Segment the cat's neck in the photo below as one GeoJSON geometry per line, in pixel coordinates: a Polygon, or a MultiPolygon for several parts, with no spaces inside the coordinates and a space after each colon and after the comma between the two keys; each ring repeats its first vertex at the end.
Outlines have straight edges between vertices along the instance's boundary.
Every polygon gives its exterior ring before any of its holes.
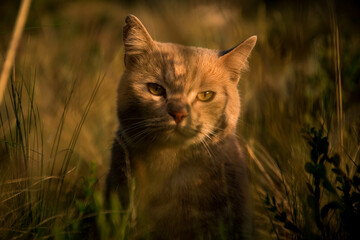
{"type": "Polygon", "coordinates": [[[121,146],[126,149],[131,162],[132,166],[136,168],[139,166],[144,167],[154,172],[162,173],[167,175],[172,173],[180,168],[185,164],[196,165],[209,165],[212,161],[216,161],[216,157],[221,151],[223,143],[225,145],[229,138],[237,138],[232,134],[227,134],[226,137],[207,139],[200,143],[187,145],[185,144],[165,145],[154,142],[146,142],[134,144],[126,140],[126,136],[122,135],[122,131],[117,131],[117,141],[121,142],[121,146]]]}

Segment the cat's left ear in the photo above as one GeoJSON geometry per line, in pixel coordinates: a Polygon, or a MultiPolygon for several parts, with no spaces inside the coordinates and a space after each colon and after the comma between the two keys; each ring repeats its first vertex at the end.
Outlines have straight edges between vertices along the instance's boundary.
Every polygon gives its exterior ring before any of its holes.
{"type": "Polygon", "coordinates": [[[250,55],[251,52],[255,45],[257,40],[257,36],[253,36],[231,49],[226,51],[223,51],[219,52],[219,60],[221,61],[225,68],[226,68],[230,71],[231,75],[231,79],[236,82],[240,79],[240,74],[248,68],[248,62],[247,60],[250,55]]]}
{"type": "Polygon", "coordinates": [[[139,19],[135,16],[131,14],[127,16],[125,20],[126,24],[123,28],[123,38],[125,50],[125,55],[137,55],[149,52],[154,48],[155,44],[150,35],[144,26],[139,19]]]}

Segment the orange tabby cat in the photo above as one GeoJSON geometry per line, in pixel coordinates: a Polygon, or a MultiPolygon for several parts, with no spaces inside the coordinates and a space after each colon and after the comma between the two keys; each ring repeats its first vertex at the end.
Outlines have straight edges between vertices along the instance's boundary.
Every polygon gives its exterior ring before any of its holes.
{"type": "Polygon", "coordinates": [[[125,49],[125,69],[118,88],[117,112],[119,120],[119,125],[112,151],[112,161],[107,180],[107,199],[113,191],[118,194],[123,205],[131,208],[134,222],[132,238],[169,239],[193,239],[201,237],[216,239],[225,234],[228,239],[249,239],[251,235],[251,215],[246,164],[243,158],[235,133],[240,110],[240,102],[237,87],[241,72],[247,67],[247,60],[256,42],[256,36],[251,37],[239,45],[227,51],[220,51],[153,41],[143,25],[134,15],[128,15],[123,33],[125,49]],[[129,195],[131,182],[136,184],[130,202],[129,195]]]}

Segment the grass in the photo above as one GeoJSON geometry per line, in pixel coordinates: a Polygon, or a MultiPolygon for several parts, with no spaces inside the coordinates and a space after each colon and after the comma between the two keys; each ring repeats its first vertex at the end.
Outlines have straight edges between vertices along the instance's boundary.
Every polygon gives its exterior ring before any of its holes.
{"type": "MultiPolygon", "coordinates": [[[[167,1],[151,5],[140,1],[130,4],[107,1],[66,1],[50,3],[43,1],[33,1],[23,36],[0,110],[0,239],[84,239],[86,234],[104,239],[127,239],[129,213],[113,198],[111,211],[105,210],[102,195],[113,135],[117,126],[115,108],[117,83],[123,69],[122,27],[126,14],[133,13],[140,18],[156,40],[221,49],[230,48],[255,33],[259,41],[250,60],[250,71],[244,75],[239,85],[242,102],[241,118],[239,122],[239,137],[247,157],[254,202],[254,219],[257,239],[330,239],[329,234],[336,233],[332,239],[347,239],[357,233],[350,233],[345,227],[350,225],[344,214],[345,192],[355,196],[359,188],[355,186],[360,146],[359,93],[360,59],[360,37],[355,24],[349,20],[356,13],[357,5],[339,5],[327,0],[324,7],[319,3],[294,5],[285,3],[269,4],[259,0],[252,3],[229,2],[222,4],[210,1],[202,4],[192,1],[167,1]],[[321,163],[311,158],[315,135],[329,143],[321,163]],[[335,189],[336,195],[324,186],[324,174],[320,178],[312,166],[325,170],[325,177],[335,189]],[[328,160],[338,155],[340,160],[338,167],[328,160]],[[315,206],[310,204],[309,198],[315,199],[315,206]],[[311,131],[311,126],[321,130],[311,131]]],[[[18,7],[5,0],[0,16],[0,54],[5,58],[12,31],[11,12],[15,17],[18,7]]]]}
{"type": "MultiPolygon", "coordinates": [[[[69,104],[73,94],[74,84],[70,92],[61,116],[52,145],[49,161],[45,161],[44,152],[44,142],[43,127],[41,123],[41,115],[35,102],[35,83],[36,74],[27,84],[25,78],[18,81],[12,78],[8,87],[10,103],[4,99],[5,115],[1,114],[2,138],[2,144],[7,155],[2,156],[1,167],[2,174],[1,185],[1,206],[0,210],[1,216],[0,220],[1,224],[0,233],[6,239],[11,239],[15,231],[17,239],[46,237],[51,231],[57,221],[80,214],[72,211],[75,205],[82,212],[80,205],[76,205],[82,191],[87,192],[74,185],[75,192],[70,191],[68,181],[75,169],[70,167],[70,163],[82,127],[103,79],[98,79],[79,122],[76,126],[66,149],[61,151],[64,153],[59,164],[57,162],[59,152],[58,148],[61,140],[61,133],[64,125],[69,104]],[[70,206],[70,208],[63,211],[65,206],[70,206]]],[[[87,179],[90,185],[92,179],[87,179]]]]}
{"type": "Polygon", "coordinates": [[[268,195],[266,196],[265,203],[270,213],[270,221],[281,223],[280,227],[274,225],[273,229],[279,237],[281,230],[289,230],[294,239],[358,239],[360,235],[357,228],[357,224],[360,220],[360,167],[354,162],[346,164],[345,170],[340,167],[341,158],[337,153],[329,157],[329,145],[328,138],[324,133],[323,129],[317,130],[313,128],[304,132],[304,137],[311,147],[310,156],[311,160],[306,162],[305,166],[305,170],[311,177],[306,182],[307,191],[306,201],[300,199],[301,195],[295,196],[295,200],[299,200],[301,207],[293,206],[285,210],[283,206],[279,209],[279,205],[274,197],[270,199],[268,195]],[[287,216],[289,212],[285,211],[290,209],[290,217],[287,216]],[[331,168],[331,173],[327,172],[331,168]],[[303,208],[305,212],[300,212],[303,208]]]}

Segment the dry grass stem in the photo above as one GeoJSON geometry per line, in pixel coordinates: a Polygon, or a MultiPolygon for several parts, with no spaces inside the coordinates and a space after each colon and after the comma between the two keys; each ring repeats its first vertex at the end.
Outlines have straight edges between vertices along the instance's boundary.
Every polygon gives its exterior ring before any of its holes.
{"type": "Polygon", "coordinates": [[[18,14],[13,34],[4,64],[0,79],[0,104],[1,104],[7,83],[11,69],[12,66],[14,61],[19,42],[21,38],[25,23],[27,18],[31,3],[31,0],[23,0],[21,6],[20,10],[18,14]]]}

